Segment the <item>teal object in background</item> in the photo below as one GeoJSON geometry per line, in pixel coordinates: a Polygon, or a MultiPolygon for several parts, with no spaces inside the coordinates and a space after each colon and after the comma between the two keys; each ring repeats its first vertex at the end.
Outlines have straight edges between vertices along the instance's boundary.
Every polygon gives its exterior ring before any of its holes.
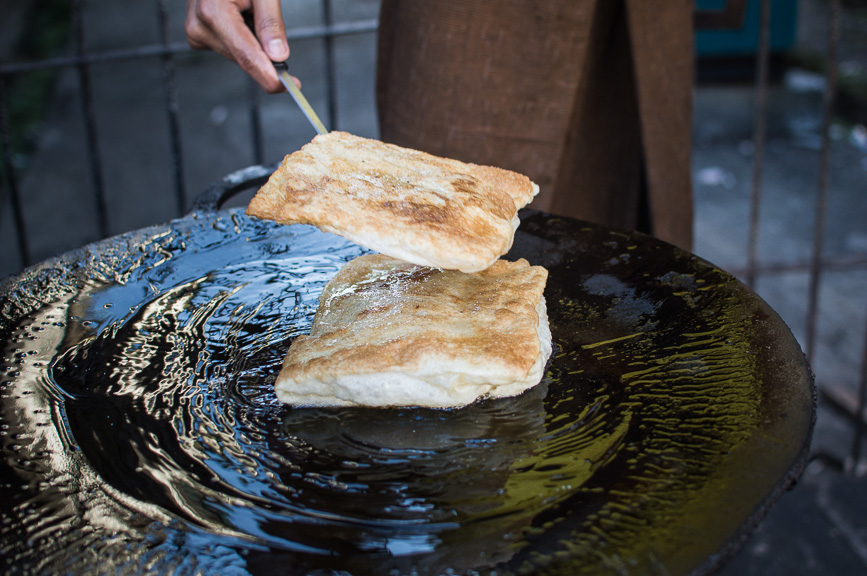
{"type": "MultiPolygon", "coordinates": [[[[718,57],[751,55],[756,53],[758,46],[760,19],[760,0],[748,0],[743,26],[736,30],[697,30],[695,34],[696,52],[699,57],[718,57]]],[[[795,44],[797,21],[797,2],[793,0],[772,0],[770,22],[770,47],[772,52],[786,52],[795,44]]],[[[697,10],[723,10],[727,0],[696,0],[695,5],[697,10]]]]}

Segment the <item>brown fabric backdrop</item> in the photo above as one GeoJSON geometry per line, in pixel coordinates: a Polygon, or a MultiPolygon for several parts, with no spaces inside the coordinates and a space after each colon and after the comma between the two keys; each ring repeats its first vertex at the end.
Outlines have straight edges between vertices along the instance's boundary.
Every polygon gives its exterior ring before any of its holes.
{"type": "Polygon", "coordinates": [[[541,193],[531,206],[545,211],[621,227],[643,229],[688,250],[692,240],[692,199],[690,169],[693,57],[692,0],[411,0],[383,0],[379,34],[378,102],[382,140],[475,163],[495,165],[525,173],[540,185],[541,193]]]}

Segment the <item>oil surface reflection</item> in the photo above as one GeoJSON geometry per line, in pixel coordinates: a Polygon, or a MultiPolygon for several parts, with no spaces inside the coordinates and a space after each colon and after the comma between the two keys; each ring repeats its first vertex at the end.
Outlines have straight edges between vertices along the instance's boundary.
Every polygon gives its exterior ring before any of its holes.
{"type": "Polygon", "coordinates": [[[793,462],[804,441],[783,429],[775,395],[789,395],[786,425],[808,430],[810,402],[788,389],[769,390],[766,379],[784,376],[793,389],[806,388],[802,364],[772,365],[757,341],[781,330],[779,319],[730,277],[685,253],[658,265],[659,242],[591,229],[559,231],[555,219],[530,219],[517,239],[514,254],[549,268],[548,304],[555,349],[542,384],[517,398],[481,401],[461,410],[387,409],[294,409],[280,404],[273,393],[273,381],[292,338],[309,330],[319,293],[333,274],[362,249],[304,226],[276,227],[228,212],[189,218],[89,249],[72,257],[77,266],[47,266],[8,285],[2,327],[5,343],[0,422],[5,463],[0,466],[0,482],[12,496],[0,508],[0,548],[6,565],[33,571],[86,571],[107,561],[120,573],[169,572],[368,574],[497,574],[569,569],[573,574],[664,565],[672,574],[690,571],[723,545],[793,462]],[[742,473],[760,461],[781,471],[761,485],[742,473]],[[759,430],[789,444],[769,458],[756,438],[759,430]]]}

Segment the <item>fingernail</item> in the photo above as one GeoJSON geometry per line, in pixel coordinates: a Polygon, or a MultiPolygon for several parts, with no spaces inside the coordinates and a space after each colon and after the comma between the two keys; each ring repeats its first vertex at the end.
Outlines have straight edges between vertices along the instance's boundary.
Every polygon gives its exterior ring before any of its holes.
{"type": "Polygon", "coordinates": [[[288,56],[288,47],[285,42],[279,39],[271,39],[268,44],[268,50],[269,56],[274,60],[285,60],[288,56]]]}

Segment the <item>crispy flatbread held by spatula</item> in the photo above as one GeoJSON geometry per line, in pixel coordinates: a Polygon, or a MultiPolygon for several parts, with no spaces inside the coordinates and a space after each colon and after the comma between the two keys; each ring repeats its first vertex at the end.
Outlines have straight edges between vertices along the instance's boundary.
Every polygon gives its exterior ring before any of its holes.
{"type": "Polygon", "coordinates": [[[286,156],[280,166],[249,203],[246,214],[287,224],[296,223],[312,224],[322,230],[343,236],[362,246],[419,265],[473,272],[485,269],[510,249],[518,223],[517,210],[526,205],[538,192],[538,186],[523,175],[499,168],[465,163],[341,132],[332,132],[316,137],[298,151],[286,156]]]}
{"type": "Polygon", "coordinates": [[[455,407],[469,404],[479,398],[514,396],[539,383],[552,347],[543,293],[548,271],[523,259],[513,262],[499,260],[486,270],[473,274],[417,266],[377,253],[356,258],[344,266],[324,288],[309,336],[298,336],[291,345],[275,383],[276,395],[282,402],[296,406],[392,406],[455,407]]]}

